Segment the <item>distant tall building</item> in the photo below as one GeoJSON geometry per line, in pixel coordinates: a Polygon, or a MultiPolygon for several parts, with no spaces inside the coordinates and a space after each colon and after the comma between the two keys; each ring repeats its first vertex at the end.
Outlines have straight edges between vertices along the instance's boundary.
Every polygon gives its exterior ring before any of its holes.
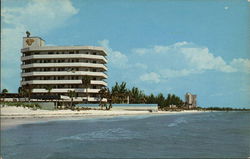
{"type": "Polygon", "coordinates": [[[27,33],[27,37],[23,37],[23,47],[21,50],[22,55],[21,60],[22,62],[21,67],[22,71],[21,75],[22,77],[21,86],[24,87],[28,84],[32,89],[32,95],[45,95],[47,94],[63,96],[69,96],[69,90],[75,91],[77,98],[74,98],[74,101],[79,101],[80,102],[88,100],[88,102],[95,103],[99,102],[98,95],[99,91],[103,86],[107,86],[107,82],[104,80],[108,77],[106,73],[107,69],[106,65],[107,61],[106,56],[107,55],[103,47],[83,46],[46,46],[45,42],[42,38],[38,37],[30,37],[27,33]],[[89,76],[91,81],[86,91],[83,86],[82,81],[83,76],[89,76]],[[53,89],[48,92],[48,86],[53,89]]]}
{"type": "Polygon", "coordinates": [[[185,98],[185,102],[187,107],[188,105],[188,108],[195,108],[197,105],[197,95],[194,95],[190,93],[186,93],[185,98]]]}

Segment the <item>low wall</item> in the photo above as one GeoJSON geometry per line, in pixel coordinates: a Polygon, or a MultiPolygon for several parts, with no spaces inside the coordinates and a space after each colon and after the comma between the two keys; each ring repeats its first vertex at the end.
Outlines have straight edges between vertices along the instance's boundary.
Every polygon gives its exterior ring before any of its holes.
{"type": "MultiPolygon", "coordinates": [[[[112,108],[110,109],[115,110],[128,110],[133,111],[131,110],[136,111],[158,111],[158,105],[156,104],[112,104],[112,108]]],[[[96,108],[100,108],[99,104],[78,104],[75,106],[79,107],[83,107],[96,108]]]]}
{"type": "Polygon", "coordinates": [[[55,109],[55,105],[54,102],[37,102],[41,107],[41,109],[48,110],[54,110],[55,109]]]}

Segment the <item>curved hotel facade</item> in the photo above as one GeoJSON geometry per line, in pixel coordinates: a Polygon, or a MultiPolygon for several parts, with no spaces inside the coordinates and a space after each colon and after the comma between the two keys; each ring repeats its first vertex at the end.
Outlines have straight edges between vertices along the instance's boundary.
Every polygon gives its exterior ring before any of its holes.
{"type": "Polygon", "coordinates": [[[23,37],[23,48],[21,49],[22,55],[21,60],[22,62],[21,67],[22,71],[21,75],[22,77],[21,86],[23,87],[28,86],[32,88],[32,95],[44,95],[48,94],[64,96],[69,96],[69,90],[75,91],[77,97],[73,99],[76,102],[80,102],[88,100],[88,102],[93,103],[97,103],[99,100],[99,91],[102,87],[107,86],[107,82],[104,80],[108,78],[106,73],[107,69],[106,62],[107,64],[106,53],[103,47],[83,46],[46,46],[44,40],[39,37],[23,37]],[[83,85],[82,80],[83,76],[90,76],[90,84],[86,90],[83,85]],[[50,87],[50,91],[49,92],[48,87],[50,87]]]}

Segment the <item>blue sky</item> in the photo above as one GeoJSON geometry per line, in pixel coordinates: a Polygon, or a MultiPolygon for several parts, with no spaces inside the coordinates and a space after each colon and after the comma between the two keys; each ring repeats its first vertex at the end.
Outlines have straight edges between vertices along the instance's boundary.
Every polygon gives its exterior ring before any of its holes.
{"type": "Polygon", "coordinates": [[[199,0],[136,0],[55,0],[51,1],[47,0],[26,0],[22,1],[14,0],[3,0],[1,10],[1,41],[2,45],[1,50],[1,87],[6,88],[12,92],[16,92],[20,81],[20,49],[22,45],[22,38],[28,29],[32,35],[42,37],[50,45],[85,45],[104,46],[108,52],[109,66],[109,76],[108,83],[110,87],[116,82],[126,81],[129,87],[136,86],[142,89],[147,94],[152,93],[157,94],[161,92],[165,95],[173,92],[182,98],[187,91],[198,95],[198,105],[203,106],[213,106],[250,107],[250,23],[250,3],[246,0],[199,0]]]}

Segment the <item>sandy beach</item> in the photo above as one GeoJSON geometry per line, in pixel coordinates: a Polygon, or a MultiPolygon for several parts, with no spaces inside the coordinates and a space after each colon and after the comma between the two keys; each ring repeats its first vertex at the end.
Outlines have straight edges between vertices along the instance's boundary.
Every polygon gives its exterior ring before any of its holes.
{"type": "Polygon", "coordinates": [[[178,112],[164,111],[153,112],[145,111],[137,111],[115,110],[83,110],[79,111],[65,110],[39,110],[41,109],[34,110],[27,108],[11,106],[4,106],[6,107],[1,107],[1,130],[13,127],[22,124],[34,123],[39,122],[45,122],[59,120],[79,120],[89,118],[102,118],[119,116],[138,115],[162,115],[182,113],[198,113],[202,111],[199,111],[191,110],[178,112]]]}

